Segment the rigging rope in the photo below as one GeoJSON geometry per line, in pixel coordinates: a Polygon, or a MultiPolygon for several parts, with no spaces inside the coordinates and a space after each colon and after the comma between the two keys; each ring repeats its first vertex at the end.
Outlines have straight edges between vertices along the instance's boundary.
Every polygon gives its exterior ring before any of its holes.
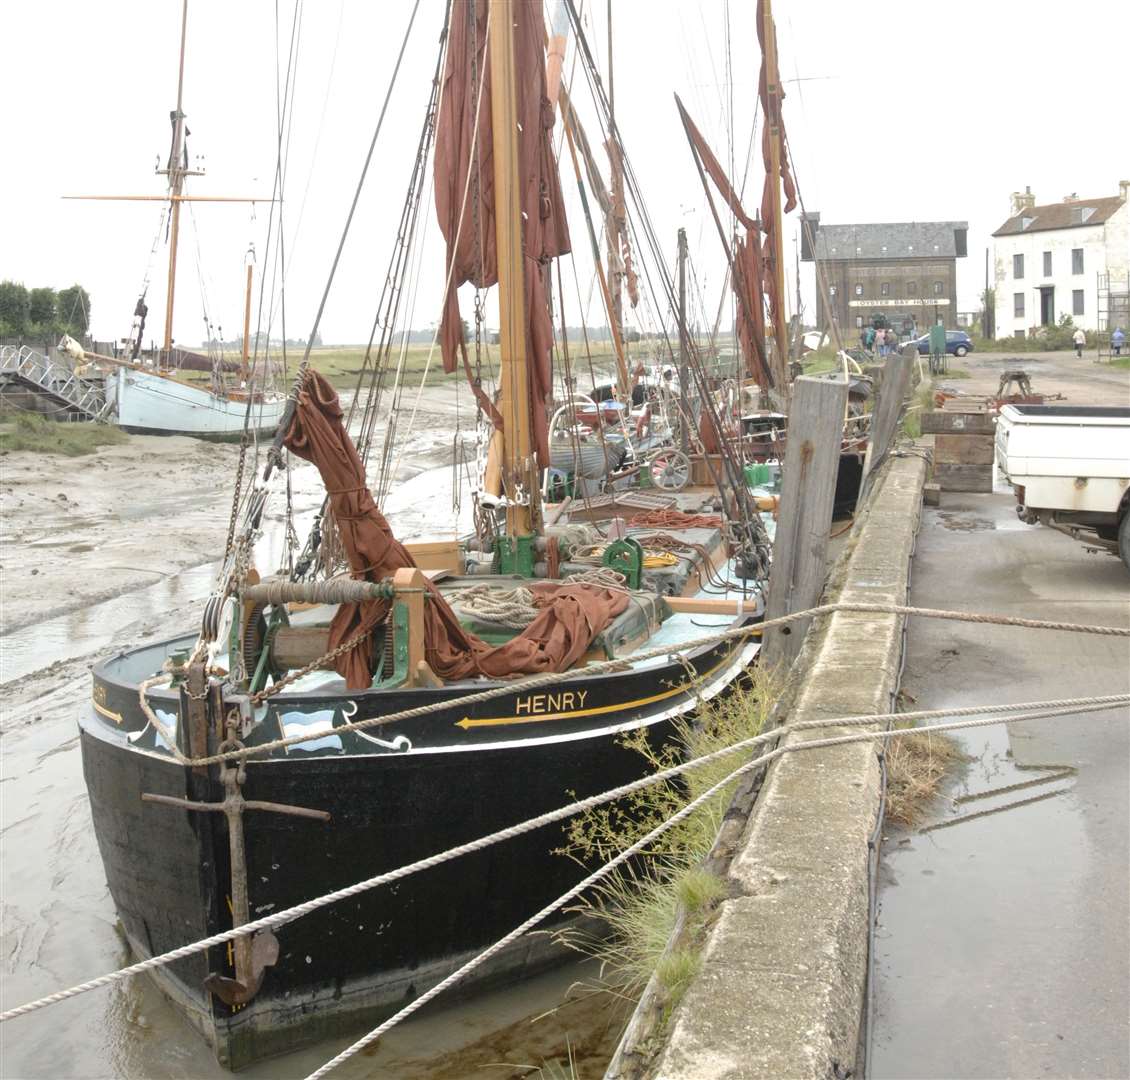
{"type": "MultiPolygon", "coordinates": [[[[920,617],[974,623],[1054,630],[1130,638],[1130,628],[1081,624],[886,604],[854,602],[836,602],[766,620],[760,623],[721,630],[679,643],[678,648],[663,646],[633,652],[629,657],[587,664],[584,669],[585,676],[622,671],[626,663],[686,653],[698,648],[724,642],[743,642],[770,629],[800,620],[844,612],[920,617]]],[[[538,674],[462,696],[457,700],[460,708],[530,689],[552,685],[578,676],[576,671],[538,674]]],[[[250,757],[321,737],[316,734],[301,734],[191,760],[192,767],[200,767],[228,760],[250,757]]],[[[334,728],[335,734],[381,726],[430,714],[452,706],[442,701],[347,723],[334,728]]],[[[260,694],[265,697],[276,691],[273,687],[260,694]]],[[[329,654],[310,667],[329,659],[329,654]]]]}

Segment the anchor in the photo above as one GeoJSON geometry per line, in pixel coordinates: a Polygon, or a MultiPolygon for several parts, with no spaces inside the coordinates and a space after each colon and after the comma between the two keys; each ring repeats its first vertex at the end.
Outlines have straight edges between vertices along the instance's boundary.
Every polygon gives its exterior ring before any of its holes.
{"type": "MultiPolygon", "coordinates": [[[[225,799],[218,803],[199,802],[161,794],[142,793],[141,800],[193,811],[222,812],[227,819],[230,851],[233,926],[237,927],[250,921],[246,860],[242,814],[247,810],[265,811],[330,822],[332,816],[325,811],[258,800],[245,800],[241,789],[246,777],[245,762],[241,760],[235,767],[227,761],[221,762],[221,778],[225,791],[225,799]]],[[[279,942],[271,931],[265,930],[255,934],[238,937],[233,942],[235,978],[211,972],[204,981],[205,987],[230,1006],[245,1004],[254,998],[260,988],[266,968],[278,962],[279,942]]],[[[229,739],[220,744],[219,752],[243,749],[243,744],[238,739],[229,739]]]]}

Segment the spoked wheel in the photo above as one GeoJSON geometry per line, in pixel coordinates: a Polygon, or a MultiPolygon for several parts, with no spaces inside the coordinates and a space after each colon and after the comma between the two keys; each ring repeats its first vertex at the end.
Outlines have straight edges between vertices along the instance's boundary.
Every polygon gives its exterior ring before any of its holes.
{"type": "Polygon", "coordinates": [[[685,487],[690,478],[691,464],[687,455],[680,450],[664,449],[656,452],[648,460],[647,464],[653,484],[664,490],[677,491],[685,487]]]}

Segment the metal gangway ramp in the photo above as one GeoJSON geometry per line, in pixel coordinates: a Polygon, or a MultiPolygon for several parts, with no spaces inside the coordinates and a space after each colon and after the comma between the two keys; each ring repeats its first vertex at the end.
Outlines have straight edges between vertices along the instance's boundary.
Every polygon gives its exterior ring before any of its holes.
{"type": "Polygon", "coordinates": [[[33,392],[45,397],[68,412],[72,418],[99,421],[105,421],[108,408],[104,389],[90,380],[80,379],[69,366],[51,359],[25,345],[17,347],[9,345],[0,348],[0,382],[14,382],[33,392]]]}

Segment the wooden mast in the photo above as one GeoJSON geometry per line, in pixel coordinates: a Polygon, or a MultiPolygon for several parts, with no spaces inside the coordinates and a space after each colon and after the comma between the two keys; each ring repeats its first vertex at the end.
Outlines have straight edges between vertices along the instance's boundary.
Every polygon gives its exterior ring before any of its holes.
{"type": "Polygon", "coordinates": [[[524,258],[521,214],[515,66],[513,36],[513,0],[491,0],[489,42],[490,49],[494,195],[498,272],[500,343],[500,375],[498,408],[504,422],[502,463],[507,504],[507,534],[511,539],[532,535],[534,520],[532,505],[538,493],[538,478],[533,459],[527,360],[527,324],[524,289],[524,258]]]}
{"type": "Polygon", "coordinates": [[[780,180],[781,107],[780,86],[774,21],[771,10],[771,0],[763,0],[762,16],[763,20],[762,32],[766,73],[766,122],[769,128],[770,158],[771,162],[770,211],[773,225],[771,258],[777,302],[774,306],[773,334],[776,345],[776,379],[778,392],[788,399],[788,347],[787,326],[784,313],[783,234],[780,180]]]}
{"type": "Polygon", "coordinates": [[[161,171],[169,179],[169,193],[171,197],[169,254],[164,345],[166,355],[171,351],[177,253],[181,199],[184,179],[189,173],[182,161],[184,150],[184,114],[182,110],[188,0],[183,0],[177,98],[176,109],[173,115],[173,136],[170,157],[166,169],[161,171]]]}
{"type": "Polygon", "coordinates": [[[610,164],[610,185],[611,205],[605,221],[608,301],[611,334],[620,362],[619,393],[623,401],[630,401],[631,387],[626,363],[623,359],[623,281],[625,274],[619,239],[624,226],[624,186],[623,163],[619,145],[614,110],[613,46],[612,25],[612,0],[607,1],[609,137],[605,145],[610,164]]]}
{"type": "Polygon", "coordinates": [[[249,257],[246,269],[246,281],[245,302],[243,336],[241,358],[241,378],[250,389],[249,352],[249,337],[251,316],[252,296],[253,264],[249,257]]]}

